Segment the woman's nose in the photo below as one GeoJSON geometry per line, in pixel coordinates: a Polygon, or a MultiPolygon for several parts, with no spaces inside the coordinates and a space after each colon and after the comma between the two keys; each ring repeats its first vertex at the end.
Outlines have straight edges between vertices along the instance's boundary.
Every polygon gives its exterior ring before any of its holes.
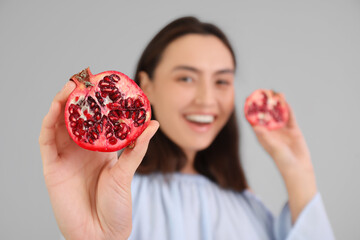
{"type": "Polygon", "coordinates": [[[198,84],[196,95],[195,98],[195,103],[199,105],[213,105],[215,102],[215,94],[214,89],[209,82],[203,82],[198,84]]]}

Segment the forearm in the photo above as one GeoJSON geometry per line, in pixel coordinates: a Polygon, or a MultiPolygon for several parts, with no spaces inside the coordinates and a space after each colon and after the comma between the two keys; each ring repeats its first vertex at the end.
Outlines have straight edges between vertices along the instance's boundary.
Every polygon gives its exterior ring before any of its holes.
{"type": "Polygon", "coordinates": [[[288,194],[289,202],[289,206],[291,213],[292,219],[292,223],[295,223],[298,217],[304,208],[311,200],[317,192],[316,180],[313,168],[311,165],[305,168],[301,167],[286,170],[281,172],[288,194]]]}

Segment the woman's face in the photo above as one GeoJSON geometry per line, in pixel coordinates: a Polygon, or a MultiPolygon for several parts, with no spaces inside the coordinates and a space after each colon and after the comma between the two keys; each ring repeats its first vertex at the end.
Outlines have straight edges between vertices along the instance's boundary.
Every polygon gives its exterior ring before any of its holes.
{"type": "Polygon", "coordinates": [[[233,111],[234,105],[234,65],[231,53],[225,45],[218,38],[210,35],[190,34],[179,38],[174,41],[166,48],[158,65],[154,72],[152,81],[147,80],[141,83],[145,92],[149,98],[157,119],[160,123],[161,130],[187,154],[192,154],[209,146],[226,123],[233,111]]]}

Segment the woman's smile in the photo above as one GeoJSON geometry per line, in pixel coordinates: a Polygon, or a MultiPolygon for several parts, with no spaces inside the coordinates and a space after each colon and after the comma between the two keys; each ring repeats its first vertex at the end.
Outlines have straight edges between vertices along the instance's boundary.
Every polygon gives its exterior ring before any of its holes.
{"type": "Polygon", "coordinates": [[[209,131],[212,126],[213,128],[214,123],[216,120],[216,116],[213,114],[205,114],[197,113],[193,113],[191,114],[185,114],[184,116],[185,120],[189,126],[192,130],[198,133],[204,133],[209,131]]]}

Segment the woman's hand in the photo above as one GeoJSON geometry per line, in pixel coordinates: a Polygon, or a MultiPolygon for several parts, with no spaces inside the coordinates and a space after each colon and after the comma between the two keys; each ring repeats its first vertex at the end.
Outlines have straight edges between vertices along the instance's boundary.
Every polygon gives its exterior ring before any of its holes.
{"type": "Polygon", "coordinates": [[[62,90],[55,96],[48,113],[43,120],[39,141],[41,154],[43,162],[43,170],[46,183],[57,222],[62,233],[66,239],[127,239],[131,232],[131,183],[133,176],[145,153],[150,139],[158,128],[159,124],[155,121],[151,121],[149,125],[136,141],[136,146],[132,149],[126,148],[118,160],[116,152],[104,153],[86,150],[78,146],[70,137],[65,126],[64,115],[64,108],[68,97],[75,87],[74,82],[68,82],[62,90]]]}
{"type": "Polygon", "coordinates": [[[292,215],[293,223],[297,218],[297,217],[309,201],[313,198],[317,191],[316,182],[310,155],[306,142],[296,121],[294,114],[290,106],[287,104],[289,112],[289,119],[287,123],[283,128],[275,130],[268,130],[262,126],[254,126],[253,129],[259,142],[272,158],[276,164],[284,180],[289,196],[289,204],[292,215]]]}
{"type": "Polygon", "coordinates": [[[273,159],[278,167],[281,173],[285,173],[286,171],[290,171],[297,168],[307,168],[312,171],[312,167],[310,155],[307,145],[299,127],[297,123],[293,112],[290,106],[287,104],[289,112],[289,118],[287,124],[282,128],[275,130],[269,130],[262,126],[254,126],[253,129],[256,135],[258,140],[263,147],[273,159]]]}

